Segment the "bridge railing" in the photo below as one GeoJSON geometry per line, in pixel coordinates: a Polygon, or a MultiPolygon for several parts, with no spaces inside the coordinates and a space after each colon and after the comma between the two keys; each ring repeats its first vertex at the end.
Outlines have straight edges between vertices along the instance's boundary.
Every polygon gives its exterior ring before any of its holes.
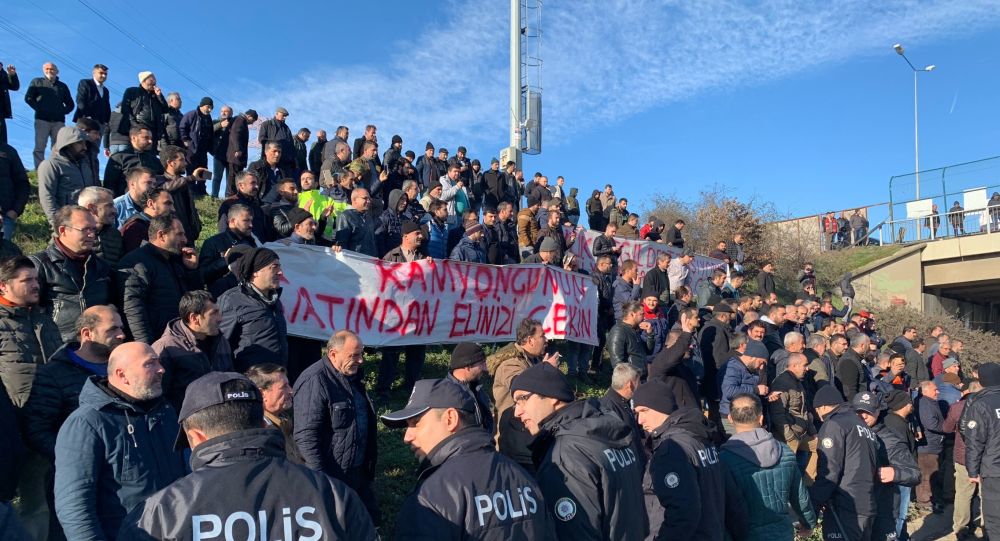
{"type": "Polygon", "coordinates": [[[933,240],[978,234],[991,234],[1000,232],[1000,206],[986,207],[934,214],[930,216],[886,221],[878,226],[878,233],[872,235],[882,244],[897,244],[933,240]]]}

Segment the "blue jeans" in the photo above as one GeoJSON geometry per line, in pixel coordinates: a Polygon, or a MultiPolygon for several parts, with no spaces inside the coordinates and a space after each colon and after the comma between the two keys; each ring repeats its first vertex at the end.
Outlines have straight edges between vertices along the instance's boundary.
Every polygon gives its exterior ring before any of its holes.
{"type": "Polygon", "coordinates": [[[210,195],[214,198],[219,198],[220,191],[222,186],[222,181],[223,177],[228,171],[227,163],[223,160],[213,157],[212,163],[213,167],[212,171],[213,173],[213,177],[211,182],[210,195]]]}
{"type": "Polygon", "coordinates": [[[4,213],[3,218],[3,238],[11,242],[14,242],[14,235],[16,228],[16,220],[11,218],[4,213]]]}
{"type": "Polygon", "coordinates": [[[898,540],[908,539],[908,535],[906,538],[901,537],[903,529],[904,529],[909,506],[911,499],[912,487],[898,486],[900,497],[900,505],[898,513],[898,517],[896,527],[896,536],[898,540]]]}

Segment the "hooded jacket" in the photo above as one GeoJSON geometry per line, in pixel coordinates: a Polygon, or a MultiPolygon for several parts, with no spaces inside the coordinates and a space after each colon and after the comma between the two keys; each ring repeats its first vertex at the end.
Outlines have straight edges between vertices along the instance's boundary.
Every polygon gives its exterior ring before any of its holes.
{"type": "Polygon", "coordinates": [[[40,163],[37,170],[39,201],[46,216],[51,223],[58,209],[68,204],[75,204],[79,192],[87,187],[100,185],[85,156],[76,161],[71,159],[66,148],[73,143],[87,142],[82,132],[74,127],[64,127],[59,130],[49,158],[40,163]]]}
{"type": "Polygon", "coordinates": [[[70,353],[78,350],[81,345],[77,342],[71,342],[64,345],[55,352],[44,365],[39,366],[29,397],[22,411],[23,421],[23,434],[27,445],[50,460],[54,462],[56,440],[59,429],[72,412],[78,408],[80,393],[89,376],[97,375],[75,361],[70,353]]]}
{"type": "Polygon", "coordinates": [[[223,317],[220,326],[220,333],[228,341],[233,357],[234,368],[239,372],[244,372],[252,365],[265,362],[275,363],[286,367],[288,360],[287,325],[280,300],[281,289],[276,290],[270,298],[264,298],[260,292],[250,284],[242,283],[220,295],[217,305],[223,317]]]}
{"type": "Polygon", "coordinates": [[[826,507],[843,517],[872,517],[876,514],[875,485],[879,478],[877,461],[878,441],[876,434],[863,423],[849,404],[842,403],[829,413],[823,421],[818,434],[818,449],[819,455],[817,477],[810,490],[811,499],[816,508],[826,507]]]}
{"type": "Polygon", "coordinates": [[[72,340],[75,335],[75,323],[83,311],[92,306],[110,304],[112,296],[111,269],[104,261],[92,254],[88,255],[82,266],[82,270],[52,241],[45,250],[29,257],[38,270],[38,277],[40,297],[39,304],[45,308],[58,328],[64,341],[72,340]]]}
{"type": "Polygon", "coordinates": [[[740,495],[726,467],[719,459],[718,449],[711,443],[715,436],[698,408],[682,408],[673,412],[664,424],[650,434],[651,456],[642,483],[650,525],[650,538],[664,541],[675,540],[722,541],[726,531],[746,531],[746,508],[739,502],[740,495]]]}
{"type": "Polygon", "coordinates": [[[234,432],[210,439],[194,449],[191,459],[192,473],[154,494],[133,510],[123,522],[117,541],[165,539],[187,541],[212,538],[209,534],[216,525],[228,524],[235,519],[236,529],[246,528],[243,516],[251,516],[262,539],[306,539],[374,541],[378,538],[374,527],[358,496],[341,482],[287,460],[280,433],[272,429],[262,428],[234,432]]]}
{"type": "Polygon", "coordinates": [[[379,216],[374,231],[377,247],[378,245],[377,255],[380,257],[384,256],[388,251],[400,245],[402,241],[402,236],[401,231],[403,216],[397,210],[400,199],[405,195],[400,189],[394,189],[389,193],[388,200],[388,204],[379,216]]]}
{"type": "Polygon", "coordinates": [[[208,337],[200,344],[189,327],[179,318],[175,318],[168,323],[162,335],[152,346],[165,370],[163,381],[164,394],[175,410],[179,411],[188,385],[200,377],[212,371],[233,372],[232,355],[228,341],[219,335],[208,337]]]}
{"type": "Polygon", "coordinates": [[[764,541],[775,540],[792,541],[794,537],[793,520],[810,529],[815,527],[817,520],[795,456],[787,445],[782,444],[763,428],[758,428],[752,431],[737,433],[721,446],[720,458],[729,469],[736,483],[740,488],[747,510],[749,525],[744,541],[764,541]],[[789,512],[790,506],[794,517],[789,512]]]}
{"type": "Polygon", "coordinates": [[[554,516],[558,538],[578,540],[642,540],[649,532],[646,513],[642,501],[642,476],[641,461],[633,449],[631,429],[614,414],[601,408],[596,399],[571,402],[541,421],[538,434],[530,446],[538,469],[536,479],[554,516]]]}
{"type": "Polygon", "coordinates": [[[0,379],[15,407],[21,408],[28,399],[37,370],[62,345],[59,333],[44,307],[36,306],[16,307],[0,303],[0,379]]]}
{"type": "Polygon", "coordinates": [[[512,539],[555,539],[552,515],[535,480],[513,461],[495,451],[491,437],[479,428],[465,428],[445,439],[434,448],[422,463],[416,486],[403,503],[397,519],[396,540],[463,540],[504,541],[512,539]]]}
{"type": "Polygon", "coordinates": [[[126,401],[109,388],[107,380],[92,375],[85,383],[80,395],[80,407],[70,415],[59,431],[56,443],[55,510],[69,541],[114,539],[127,512],[157,491],[163,489],[186,473],[182,455],[174,451],[174,444],[179,428],[175,412],[163,398],[153,399],[145,410],[136,403],[126,401]]]}
{"type": "Polygon", "coordinates": [[[170,321],[178,316],[179,304],[182,297],[186,292],[202,288],[203,284],[200,273],[196,270],[191,270],[184,266],[178,255],[169,253],[146,241],[138,248],[125,256],[120,264],[124,274],[123,307],[126,323],[134,339],[151,345],[160,336],[170,321]]]}

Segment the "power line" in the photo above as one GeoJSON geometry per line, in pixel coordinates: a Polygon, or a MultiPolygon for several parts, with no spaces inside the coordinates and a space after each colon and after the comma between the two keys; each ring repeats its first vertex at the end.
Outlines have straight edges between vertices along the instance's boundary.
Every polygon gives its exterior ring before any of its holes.
{"type": "Polygon", "coordinates": [[[159,60],[193,85],[201,90],[207,95],[212,97],[217,100],[218,98],[209,90],[203,86],[190,76],[163,56],[145,44],[134,35],[123,28],[90,4],[85,0],[78,0],[78,2],[87,8],[104,21],[159,60]]]}
{"type": "Polygon", "coordinates": [[[104,46],[100,40],[94,40],[92,36],[85,35],[74,27],[67,24],[57,15],[48,10],[43,6],[32,0],[27,1],[62,25],[90,43],[95,45],[102,50],[115,58],[119,60],[137,73],[142,70],[114,52],[114,51],[104,46]]]}

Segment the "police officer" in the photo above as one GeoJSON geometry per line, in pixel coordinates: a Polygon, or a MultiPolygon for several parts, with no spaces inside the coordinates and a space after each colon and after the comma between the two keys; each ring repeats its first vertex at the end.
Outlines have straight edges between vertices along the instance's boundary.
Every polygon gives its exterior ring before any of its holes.
{"type": "Polygon", "coordinates": [[[966,466],[970,481],[980,483],[980,495],[982,502],[982,511],[987,535],[995,538],[1000,536],[1000,365],[993,363],[984,363],[979,366],[979,376],[983,389],[967,400],[961,420],[961,432],[966,445],[966,466]]]}
{"type": "Polygon", "coordinates": [[[817,509],[824,508],[823,535],[826,540],[868,541],[872,538],[873,524],[876,512],[875,486],[879,479],[877,464],[877,452],[878,444],[876,434],[862,422],[850,404],[845,403],[842,395],[833,385],[820,387],[814,398],[814,408],[822,423],[818,436],[819,457],[817,478],[810,490],[811,499],[817,509]]]}
{"type": "Polygon", "coordinates": [[[559,370],[548,363],[540,363],[526,369],[512,380],[511,391],[516,416],[534,437],[531,447],[537,468],[537,478],[549,510],[555,517],[556,532],[559,539],[566,541],[614,539],[620,541],[643,540],[648,532],[647,520],[642,501],[640,460],[632,445],[632,430],[613,413],[601,409],[597,399],[576,401],[572,388],[559,370]]]}
{"type": "MultiPolygon", "coordinates": [[[[900,487],[913,487],[920,483],[920,470],[906,443],[891,429],[884,424],[884,414],[887,408],[887,397],[873,392],[863,392],[855,395],[852,405],[863,422],[874,431],[878,439],[878,449],[877,458],[879,481],[875,489],[877,512],[873,525],[872,536],[873,541],[891,541],[896,539],[896,524],[898,519],[900,504],[900,487]]],[[[901,391],[892,391],[896,393],[905,393],[901,391]]]]}
{"type": "Polygon", "coordinates": [[[475,402],[462,386],[447,379],[428,379],[417,381],[408,403],[404,409],[382,415],[382,421],[388,428],[406,428],[404,442],[411,446],[420,462],[419,482],[404,503],[397,518],[396,540],[423,539],[474,539],[478,540],[545,539],[554,537],[554,526],[545,506],[538,484],[527,472],[513,461],[495,451],[491,435],[480,427],[475,402]]]}
{"type": "Polygon", "coordinates": [[[652,535],[654,539],[693,539],[709,541],[722,541],[726,528],[739,533],[747,531],[746,508],[735,497],[738,492],[712,441],[716,434],[708,426],[700,409],[692,407],[677,408],[671,387],[662,381],[653,380],[639,386],[633,398],[636,415],[639,423],[650,436],[652,452],[643,481],[645,500],[652,535]]]}
{"type": "Polygon", "coordinates": [[[475,343],[460,343],[453,350],[450,361],[448,379],[456,383],[468,394],[473,398],[476,409],[476,413],[479,424],[492,435],[495,429],[494,419],[492,413],[492,405],[481,381],[487,370],[486,357],[481,347],[475,343]]]}
{"type": "Polygon", "coordinates": [[[175,446],[193,448],[191,459],[192,473],[153,495],[128,515],[118,536],[119,540],[171,539],[176,540],[273,539],[376,540],[378,535],[358,495],[339,480],[286,460],[282,434],[264,426],[262,397],[254,384],[240,373],[212,372],[192,382],[187,389],[179,415],[181,426],[175,446]]]}

